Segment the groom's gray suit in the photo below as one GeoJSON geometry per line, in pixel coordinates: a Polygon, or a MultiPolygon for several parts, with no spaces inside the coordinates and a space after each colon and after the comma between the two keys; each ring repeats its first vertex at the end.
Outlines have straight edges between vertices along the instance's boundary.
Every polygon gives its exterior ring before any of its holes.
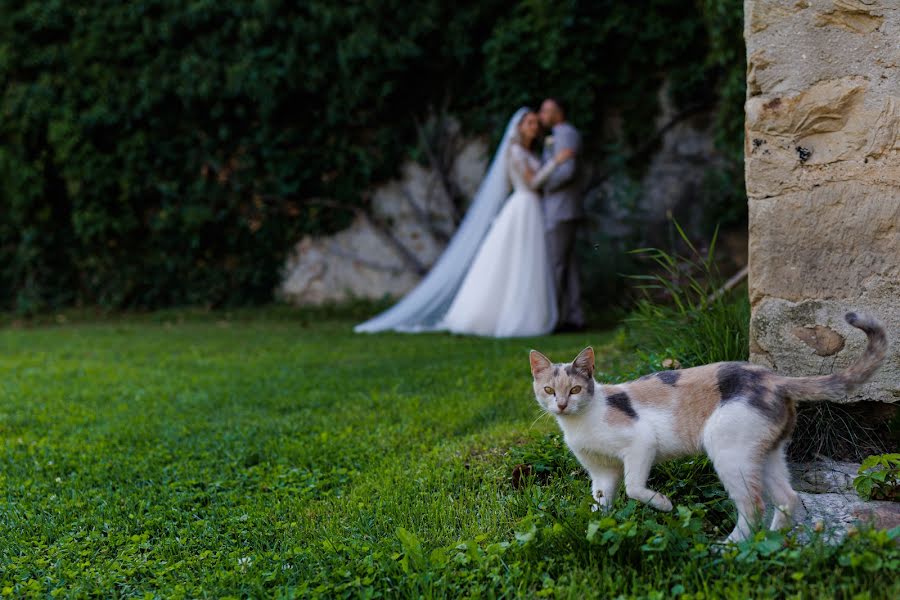
{"type": "Polygon", "coordinates": [[[553,143],[544,145],[543,161],[552,160],[556,153],[564,149],[575,150],[576,156],[558,166],[544,184],[542,202],[550,264],[554,271],[559,311],[559,323],[580,327],[585,324],[580,296],[581,290],[575,248],[577,226],[584,213],[579,183],[578,154],[581,148],[581,140],[578,131],[566,121],[553,127],[552,132],[553,143]]]}

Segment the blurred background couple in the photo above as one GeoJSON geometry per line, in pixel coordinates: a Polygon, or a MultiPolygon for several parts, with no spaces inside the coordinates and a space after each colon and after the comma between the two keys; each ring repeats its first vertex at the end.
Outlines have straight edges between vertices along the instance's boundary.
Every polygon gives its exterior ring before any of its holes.
{"type": "Polygon", "coordinates": [[[443,254],[417,287],[392,308],[355,328],[357,332],[399,331],[406,332],[441,331],[495,337],[533,336],[584,329],[585,321],[580,299],[580,282],[575,250],[577,226],[583,215],[579,173],[580,134],[568,121],[563,102],[548,97],[537,111],[521,107],[510,119],[501,142],[463,220],[443,254]]]}

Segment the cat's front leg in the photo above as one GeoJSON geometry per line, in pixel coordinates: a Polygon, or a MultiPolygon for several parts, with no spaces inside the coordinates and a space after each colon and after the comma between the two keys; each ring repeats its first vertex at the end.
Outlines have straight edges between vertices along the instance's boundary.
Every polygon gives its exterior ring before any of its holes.
{"type": "Polygon", "coordinates": [[[596,503],[604,510],[610,510],[614,502],[618,487],[622,479],[622,467],[598,466],[590,471],[592,496],[596,503]]]}
{"type": "Polygon", "coordinates": [[[647,487],[646,483],[653,463],[653,452],[646,445],[629,447],[623,457],[624,474],[626,493],[628,497],[649,505],[661,511],[667,512],[672,510],[673,506],[670,500],[662,494],[647,487]]]}
{"type": "Polygon", "coordinates": [[[618,487],[622,479],[622,465],[616,459],[584,451],[575,450],[574,454],[585,469],[591,479],[591,491],[592,497],[597,504],[595,509],[600,508],[607,511],[612,507],[618,487]]]}

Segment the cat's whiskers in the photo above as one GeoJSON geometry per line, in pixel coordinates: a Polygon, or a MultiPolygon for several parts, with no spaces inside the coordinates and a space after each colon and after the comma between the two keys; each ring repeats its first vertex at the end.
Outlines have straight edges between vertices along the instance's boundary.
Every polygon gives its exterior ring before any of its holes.
{"type": "Polygon", "coordinates": [[[550,413],[547,411],[541,411],[537,418],[533,421],[529,427],[529,429],[533,428],[536,423],[542,418],[550,416],[550,413]]]}

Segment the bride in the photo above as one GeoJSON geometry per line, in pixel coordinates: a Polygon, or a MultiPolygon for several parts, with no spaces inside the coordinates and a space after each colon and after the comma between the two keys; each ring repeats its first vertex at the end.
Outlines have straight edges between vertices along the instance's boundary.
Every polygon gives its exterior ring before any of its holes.
{"type": "Polygon", "coordinates": [[[531,149],[539,131],[537,114],[523,107],[512,116],[502,141],[463,221],[444,252],[421,283],[396,306],[355,328],[358,333],[391,330],[407,332],[444,331],[498,337],[545,335],[554,329],[558,315],[553,279],[547,252],[540,196],[536,191],[557,166],[572,157],[572,152],[564,150],[542,167],[531,149]]]}

